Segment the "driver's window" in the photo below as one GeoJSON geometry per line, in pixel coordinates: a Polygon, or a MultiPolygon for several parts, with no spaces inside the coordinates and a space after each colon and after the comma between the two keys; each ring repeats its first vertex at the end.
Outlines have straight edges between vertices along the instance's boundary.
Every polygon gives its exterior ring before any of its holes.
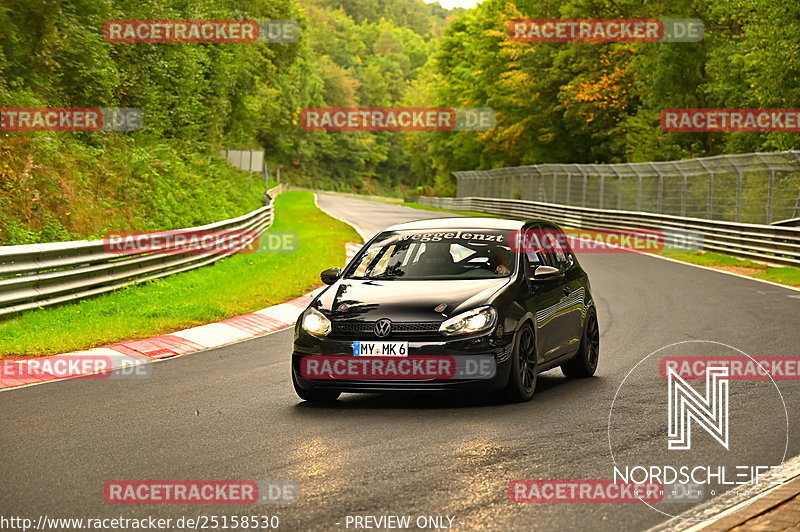
{"type": "Polygon", "coordinates": [[[566,235],[561,229],[554,229],[554,233],[559,236],[557,244],[558,249],[556,257],[563,270],[565,270],[571,267],[574,263],[574,259],[573,254],[569,246],[566,235]]]}
{"type": "Polygon", "coordinates": [[[554,227],[550,226],[541,226],[542,239],[545,241],[546,251],[543,255],[544,260],[544,264],[563,270],[567,269],[571,265],[571,261],[560,242],[565,238],[564,234],[554,227]]]}
{"type": "MultiPolygon", "coordinates": [[[[534,249],[530,244],[536,242],[535,238],[529,242],[524,249],[524,254],[526,259],[525,263],[530,267],[529,278],[538,266],[547,264],[544,258],[544,255],[540,249],[534,249]]],[[[541,232],[542,228],[541,226],[531,226],[524,229],[524,231],[530,231],[534,234],[541,232]]]]}

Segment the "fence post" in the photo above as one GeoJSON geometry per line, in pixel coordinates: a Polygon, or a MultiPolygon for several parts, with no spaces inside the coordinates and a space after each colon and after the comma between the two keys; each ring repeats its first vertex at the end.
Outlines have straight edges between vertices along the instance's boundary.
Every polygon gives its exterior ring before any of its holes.
{"type": "Polygon", "coordinates": [[[604,208],[604,192],[605,174],[601,173],[600,188],[599,204],[599,208],[602,209],[604,208]]]}
{"type": "Polygon", "coordinates": [[[643,180],[643,176],[639,173],[637,173],[638,177],[638,182],[636,202],[636,210],[641,211],[642,194],[643,180]]]}
{"type": "Polygon", "coordinates": [[[682,177],[681,200],[681,216],[686,216],[686,200],[688,184],[688,179],[685,173],[682,177]]]}
{"type": "Polygon", "coordinates": [[[742,197],[743,193],[742,189],[743,183],[743,177],[741,169],[738,167],[736,168],[737,174],[737,202],[736,221],[739,222],[741,221],[742,207],[742,197]]]}
{"type": "Polygon", "coordinates": [[[568,205],[571,205],[570,198],[571,200],[571,183],[572,173],[568,171],[567,174],[567,183],[565,203],[568,205]]]}
{"type": "Polygon", "coordinates": [[[658,175],[657,210],[658,212],[663,214],[663,191],[664,179],[663,174],[659,172],[658,175]]]}
{"type": "Polygon", "coordinates": [[[688,180],[687,176],[679,164],[674,164],[675,169],[680,173],[682,180],[681,186],[680,201],[680,210],[681,216],[686,216],[686,198],[687,192],[688,180]]]}
{"type": "Polygon", "coordinates": [[[768,196],[767,215],[767,219],[766,223],[771,224],[773,221],[774,197],[774,192],[775,170],[770,168],[769,179],[768,196]]]}
{"type": "Polygon", "coordinates": [[[581,168],[581,171],[583,175],[582,192],[582,207],[586,207],[587,189],[588,177],[588,173],[586,172],[581,168]]]}
{"type": "Polygon", "coordinates": [[[714,173],[709,173],[708,180],[708,188],[707,211],[707,219],[713,219],[713,207],[714,185],[714,173]]]}
{"type": "Polygon", "coordinates": [[[552,195],[552,201],[553,203],[557,203],[557,176],[554,172],[553,174],[552,195]]]}
{"type": "Polygon", "coordinates": [[[532,201],[536,199],[538,192],[535,188],[535,179],[531,172],[529,168],[526,168],[527,177],[528,183],[529,194],[528,199],[532,201]]]}

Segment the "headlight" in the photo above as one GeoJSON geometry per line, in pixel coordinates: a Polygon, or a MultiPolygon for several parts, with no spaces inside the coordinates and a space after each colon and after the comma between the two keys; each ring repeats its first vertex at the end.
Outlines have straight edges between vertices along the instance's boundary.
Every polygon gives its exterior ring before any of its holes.
{"type": "Polygon", "coordinates": [[[302,320],[302,327],[305,332],[315,336],[325,336],[331,332],[331,321],[316,309],[310,308],[304,313],[302,320]]]}
{"type": "Polygon", "coordinates": [[[439,329],[440,332],[446,335],[473,333],[488,330],[495,324],[497,316],[496,310],[490,306],[484,306],[462,313],[447,320],[442,323],[439,329]]]}

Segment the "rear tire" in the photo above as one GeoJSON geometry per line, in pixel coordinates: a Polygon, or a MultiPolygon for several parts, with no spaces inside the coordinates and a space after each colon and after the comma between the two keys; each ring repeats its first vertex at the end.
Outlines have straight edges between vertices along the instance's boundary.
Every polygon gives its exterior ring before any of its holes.
{"type": "Polygon", "coordinates": [[[508,383],[504,391],[505,399],[514,402],[523,402],[530,401],[534,395],[538,374],[538,365],[536,356],[535,337],[532,327],[527,323],[520,328],[516,336],[516,344],[511,357],[512,365],[508,383]]]}
{"type": "Polygon", "coordinates": [[[597,368],[599,357],[599,328],[595,311],[592,309],[587,314],[580,346],[577,354],[569,361],[560,367],[565,376],[569,378],[587,378],[593,376],[597,368]]]}
{"type": "Polygon", "coordinates": [[[324,403],[331,403],[336,401],[341,394],[341,392],[319,389],[306,390],[300,387],[296,380],[294,372],[292,370],[292,381],[296,394],[302,399],[309,402],[324,403]]]}

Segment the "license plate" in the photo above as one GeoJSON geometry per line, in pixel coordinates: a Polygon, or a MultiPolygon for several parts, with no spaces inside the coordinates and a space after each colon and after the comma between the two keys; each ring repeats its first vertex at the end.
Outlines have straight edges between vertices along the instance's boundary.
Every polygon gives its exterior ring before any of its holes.
{"type": "Polygon", "coordinates": [[[353,342],[353,356],[359,356],[408,357],[408,342],[353,342]]]}

